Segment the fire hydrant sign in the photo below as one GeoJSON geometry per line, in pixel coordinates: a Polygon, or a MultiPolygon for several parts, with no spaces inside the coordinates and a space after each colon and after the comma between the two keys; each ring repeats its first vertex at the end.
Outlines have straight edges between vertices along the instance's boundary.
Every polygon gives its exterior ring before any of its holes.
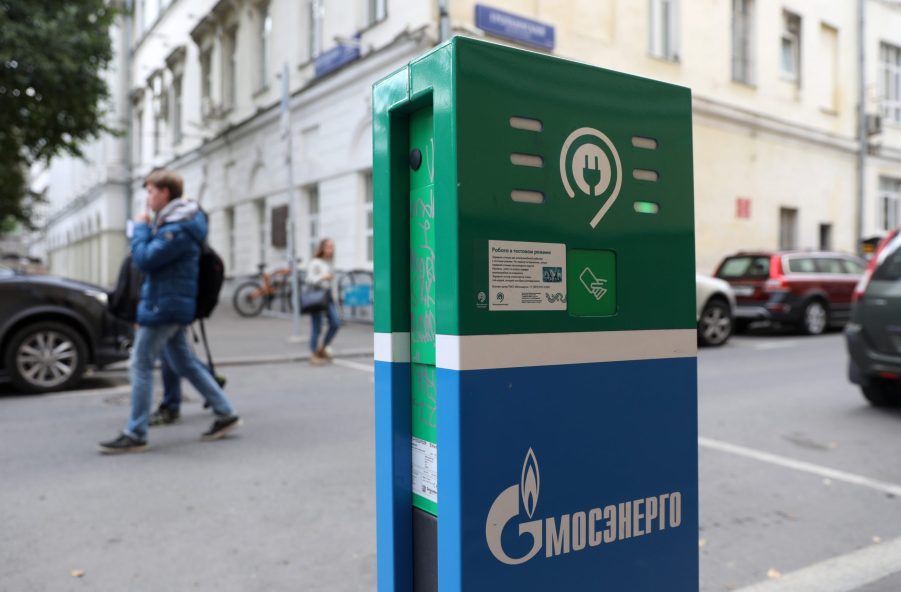
{"type": "Polygon", "coordinates": [[[565,244],[489,240],[489,292],[488,297],[490,311],[531,311],[566,310],[566,248],[565,244]]]}

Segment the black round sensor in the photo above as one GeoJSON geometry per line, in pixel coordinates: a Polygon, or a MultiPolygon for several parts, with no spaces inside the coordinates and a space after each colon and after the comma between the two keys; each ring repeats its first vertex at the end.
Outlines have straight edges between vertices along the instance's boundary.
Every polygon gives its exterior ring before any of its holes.
{"type": "Polygon", "coordinates": [[[419,170],[421,166],[422,162],[422,152],[418,149],[413,149],[410,153],[409,160],[411,168],[415,171],[419,170]]]}

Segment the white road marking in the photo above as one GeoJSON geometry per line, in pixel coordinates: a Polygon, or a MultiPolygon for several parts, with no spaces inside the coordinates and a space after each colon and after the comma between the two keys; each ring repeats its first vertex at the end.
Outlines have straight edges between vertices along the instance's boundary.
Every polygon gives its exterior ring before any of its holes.
{"type": "Polygon", "coordinates": [[[761,582],[741,589],[736,592],[850,592],[868,584],[878,581],[901,570],[901,538],[878,544],[820,562],[790,573],[780,578],[761,582]]]}
{"type": "Polygon", "coordinates": [[[860,486],[901,497],[901,485],[881,481],[854,474],[765,452],[699,436],[698,442],[700,446],[757,460],[838,481],[860,486]]]}
{"type": "Polygon", "coordinates": [[[753,349],[762,351],[771,350],[793,348],[797,347],[800,343],[798,340],[780,340],[778,341],[772,341],[759,343],[755,343],[752,347],[753,349]]]}
{"type": "Polygon", "coordinates": [[[331,361],[336,365],[369,373],[374,373],[374,366],[357,362],[336,358],[331,361]]]}

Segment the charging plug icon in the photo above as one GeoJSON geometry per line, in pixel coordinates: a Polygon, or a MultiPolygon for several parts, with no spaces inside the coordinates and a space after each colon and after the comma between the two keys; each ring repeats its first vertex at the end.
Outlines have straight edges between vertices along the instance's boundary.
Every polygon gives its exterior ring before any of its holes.
{"type": "Polygon", "coordinates": [[[584,180],[590,188],[592,197],[596,195],[596,189],[599,185],[601,180],[601,174],[599,158],[596,154],[591,163],[590,161],[589,154],[586,153],[584,157],[584,166],[582,170],[582,176],[584,180]]]}

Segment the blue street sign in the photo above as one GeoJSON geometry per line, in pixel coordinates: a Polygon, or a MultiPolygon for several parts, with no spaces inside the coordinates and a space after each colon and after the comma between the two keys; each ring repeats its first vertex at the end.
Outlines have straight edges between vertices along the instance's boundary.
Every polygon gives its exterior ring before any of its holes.
{"type": "Polygon", "coordinates": [[[553,26],[497,9],[476,4],[476,26],[489,34],[519,42],[525,44],[550,50],[554,48],[555,42],[555,30],[553,26]]]}
{"type": "Polygon", "coordinates": [[[372,303],[371,286],[367,284],[358,284],[350,287],[343,292],[343,306],[356,307],[370,306],[372,303]]]}
{"type": "Polygon", "coordinates": [[[359,38],[359,34],[355,35],[356,43],[346,44],[340,44],[319,55],[315,59],[315,76],[320,77],[336,70],[342,66],[359,58],[360,57],[359,38]]]}

